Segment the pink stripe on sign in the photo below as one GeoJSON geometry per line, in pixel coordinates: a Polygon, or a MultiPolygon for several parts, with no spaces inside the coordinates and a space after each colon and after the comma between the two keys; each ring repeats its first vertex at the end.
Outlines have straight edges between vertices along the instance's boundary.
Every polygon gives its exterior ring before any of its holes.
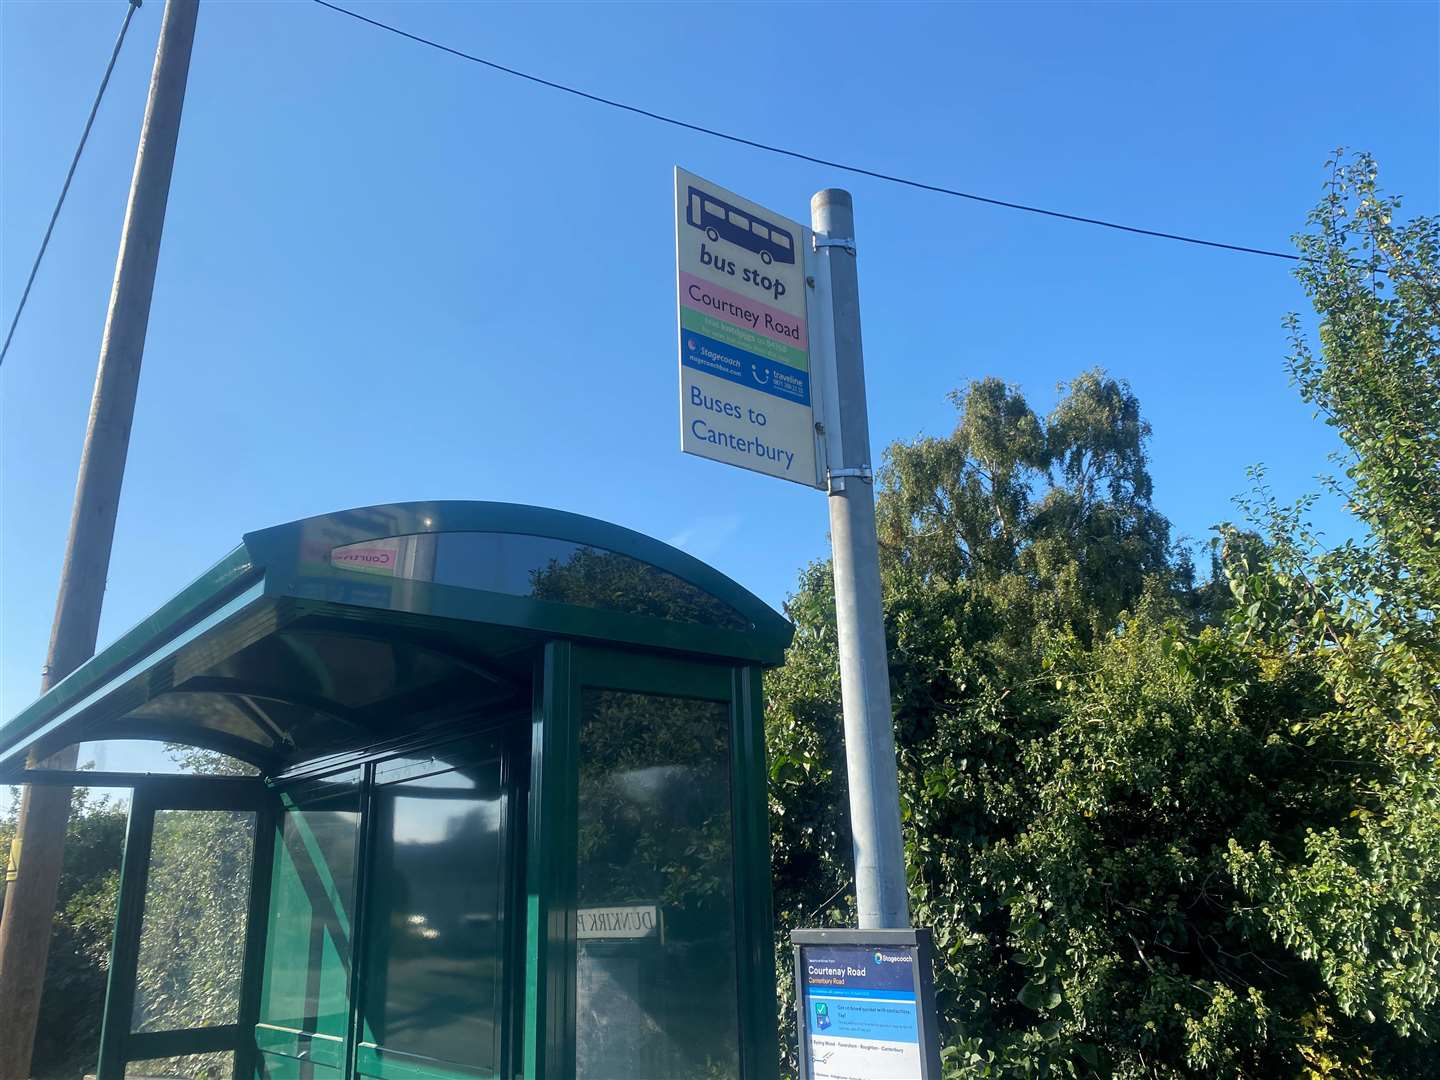
{"type": "Polygon", "coordinates": [[[681,304],[701,313],[708,314],[739,327],[752,330],[775,341],[802,349],[807,349],[806,327],[803,319],[749,299],[735,292],[715,285],[683,270],[679,276],[681,304]]]}

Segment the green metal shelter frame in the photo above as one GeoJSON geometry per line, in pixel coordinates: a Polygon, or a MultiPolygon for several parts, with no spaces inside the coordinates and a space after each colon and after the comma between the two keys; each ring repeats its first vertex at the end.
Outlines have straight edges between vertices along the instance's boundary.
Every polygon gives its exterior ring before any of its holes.
{"type": "Polygon", "coordinates": [[[672,547],[613,524],[540,508],[475,501],[381,505],[261,529],[160,609],[0,728],[0,782],[132,787],[97,1080],[120,1080],[141,1061],[220,1053],[243,1080],[419,1080],[593,1078],[774,1077],[778,1060],[760,672],[781,662],[791,626],[737,583],[672,547]],[[249,844],[242,955],[235,956],[233,1005],[201,1022],[167,1026],[141,1006],[147,898],[165,884],[165,837],[199,819],[249,844]],[[250,776],[64,772],[45,767],[47,756],[75,743],[138,739],[200,747],[253,767],[250,776]]]}

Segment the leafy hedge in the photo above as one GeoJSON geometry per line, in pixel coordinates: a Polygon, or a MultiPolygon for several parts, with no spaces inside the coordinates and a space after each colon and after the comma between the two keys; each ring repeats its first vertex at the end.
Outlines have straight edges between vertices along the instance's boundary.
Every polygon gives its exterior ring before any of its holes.
{"type": "MultiPolygon", "coordinates": [[[[1095,370],[1076,378],[1049,416],[1036,415],[1018,389],[988,378],[956,394],[955,432],[890,447],[877,498],[912,921],[934,928],[947,1076],[1285,1077],[1419,1077],[1440,1075],[1440,774],[1435,766],[1440,715],[1440,281],[1436,218],[1395,225],[1398,201],[1379,192],[1371,160],[1337,155],[1296,272],[1318,311],[1318,348],[1292,317],[1290,369],[1301,394],[1338,432],[1348,451],[1332,490],[1358,519],[1363,539],[1325,550],[1305,523],[1310,502],[1278,506],[1257,468],[1242,527],[1219,525],[1203,584],[1153,503],[1145,450],[1150,431],[1130,387],[1095,370]]],[[[808,568],[787,608],[798,629],[786,666],[768,683],[773,859],[781,930],[848,921],[853,915],[833,604],[828,564],[808,568]]],[[[781,964],[782,1022],[794,1036],[787,969],[781,964]]]]}

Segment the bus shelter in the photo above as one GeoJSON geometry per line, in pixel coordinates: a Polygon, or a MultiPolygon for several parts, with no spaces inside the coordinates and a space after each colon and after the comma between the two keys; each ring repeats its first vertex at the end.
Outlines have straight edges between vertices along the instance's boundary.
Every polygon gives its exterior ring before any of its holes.
{"type": "Polygon", "coordinates": [[[778,1062],[760,671],[780,662],[792,629],[774,610],[717,571],[661,542],[600,521],[532,507],[471,501],[380,505],[255,531],[206,574],[0,729],[0,781],[132,788],[97,1080],[144,1076],[289,1080],[449,1080],[582,1077],[598,1080],[669,1080],[774,1077],[778,1062]],[[45,764],[75,745],[133,745],[133,739],[164,744],[185,774],[62,771],[45,764]]]}

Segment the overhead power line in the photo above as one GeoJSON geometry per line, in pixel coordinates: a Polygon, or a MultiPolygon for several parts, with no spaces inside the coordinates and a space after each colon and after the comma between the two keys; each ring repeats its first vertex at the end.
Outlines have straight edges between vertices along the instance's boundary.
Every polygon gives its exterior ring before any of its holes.
{"type": "Polygon", "coordinates": [[[7,353],[48,245],[112,73],[135,10],[141,5],[142,0],[129,0],[125,16],[77,147],[19,302],[3,345],[0,349],[0,365],[7,353]]]}
{"type": "Polygon", "coordinates": [[[836,161],[724,132],[609,98],[498,63],[369,17],[326,0],[313,0],[318,5],[394,35],[502,73],[603,105],[676,127],[767,152],[911,188],[994,206],[1145,236],[1176,241],[1189,244],[1298,262],[1305,261],[1303,257],[1292,253],[1223,242],[1170,232],[1151,229],[990,197],[836,161]]]}

